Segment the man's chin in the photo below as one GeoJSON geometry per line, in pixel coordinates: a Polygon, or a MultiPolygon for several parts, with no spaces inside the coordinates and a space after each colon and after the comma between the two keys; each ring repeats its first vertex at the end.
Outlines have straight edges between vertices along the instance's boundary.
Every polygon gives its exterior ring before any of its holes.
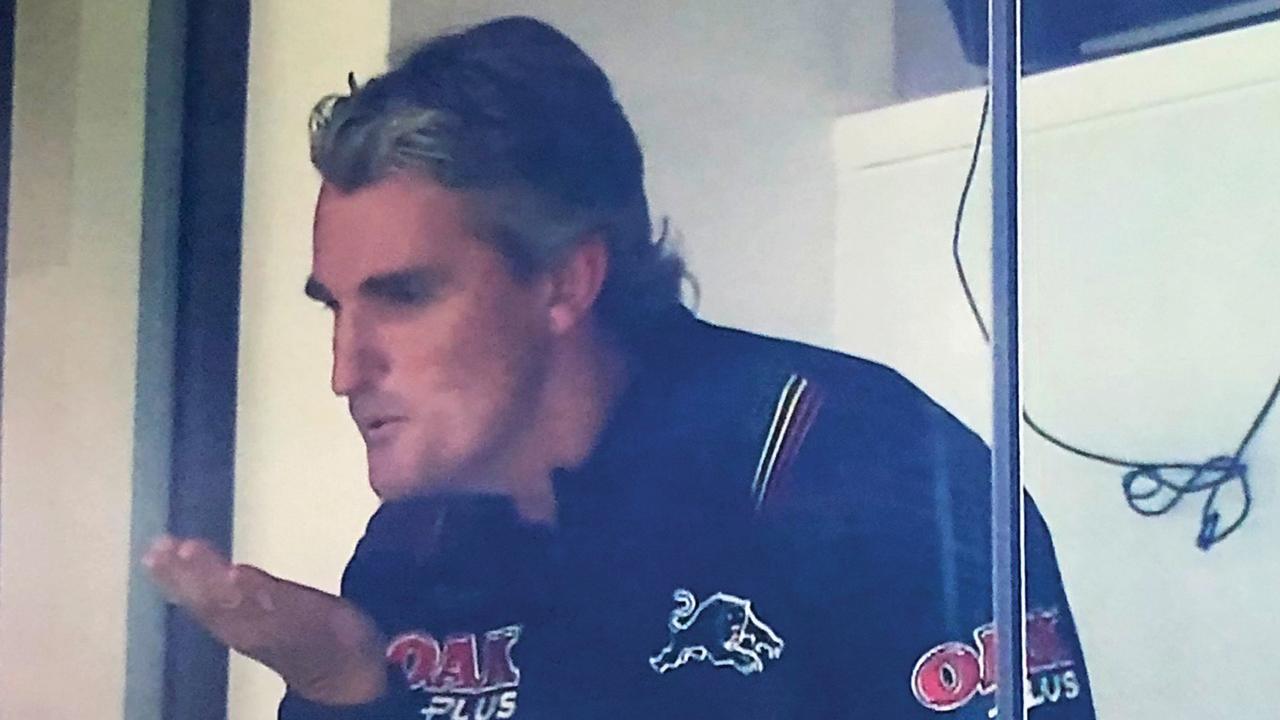
{"type": "Polygon", "coordinates": [[[371,488],[380,501],[385,502],[403,499],[408,497],[425,495],[430,493],[430,487],[419,483],[414,483],[402,478],[385,479],[371,476],[370,481],[371,488]]]}
{"type": "Polygon", "coordinates": [[[411,463],[388,462],[389,458],[375,456],[371,453],[368,459],[368,480],[371,488],[380,501],[385,502],[414,497],[422,497],[449,494],[478,492],[487,494],[491,493],[493,489],[476,487],[458,480],[462,475],[435,464],[424,467],[411,463]]]}
{"type": "Polygon", "coordinates": [[[425,480],[416,474],[408,472],[400,468],[379,467],[371,458],[369,469],[369,484],[376,496],[383,502],[401,499],[412,496],[429,494],[435,483],[425,480]]]}

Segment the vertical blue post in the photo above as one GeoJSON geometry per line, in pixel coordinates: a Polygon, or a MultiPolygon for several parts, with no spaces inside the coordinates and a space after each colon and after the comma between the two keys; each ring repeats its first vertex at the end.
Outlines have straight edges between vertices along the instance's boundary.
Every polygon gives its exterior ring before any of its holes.
{"type": "Polygon", "coordinates": [[[996,702],[999,720],[1025,720],[1024,698],[1024,631],[1023,492],[1019,469],[1020,443],[1018,244],[1019,231],[1018,144],[1018,90],[1021,74],[1019,0],[990,0],[989,70],[992,111],[992,165],[993,231],[992,258],[994,405],[992,484],[993,601],[997,643],[997,679],[996,702]]]}

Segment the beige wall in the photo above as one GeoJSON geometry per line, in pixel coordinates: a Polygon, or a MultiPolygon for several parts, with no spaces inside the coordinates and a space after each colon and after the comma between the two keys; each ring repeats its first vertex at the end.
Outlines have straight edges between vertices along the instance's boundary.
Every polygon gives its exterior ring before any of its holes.
{"type": "MultiPolygon", "coordinates": [[[[14,127],[5,350],[0,497],[0,719],[124,717],[128,662],[154,662],[159,656],[158,636],[131,643],[126,633],[130,584],[135,579],[133,519],[135,485],[158,480],[135,476],[135,385],[143,174],[144,94],[148,1],[93,2],[74,0],[19,0],[17,7],[14,127]]],[[[135,704],[133,717],[148,718],[154,709],[135,704]]]]}
{"type": "MultiPolygon", "coordinates": [[[[343,404],[329,392],[329,317],[326,311],[303,296],[302,289],[309,270],[311,213],[319,181],[309,165],[306,122],[310,107],[324,94],[344,90],[349,70],[364,79],[384,68],[389,26],[388,0],[353,3],[348,0],[264,0],[253,3],[251,23],[238,404],[234,550],[237,560],[257,564],[276,574],[336,592],[340,572],[376,503],[368,486],[362,446],[343,404]]],[[[229,709],[230,720],[272,718],[284,688],[277,676],[250,661],[235,655],[231,665],[229,709]]]]}

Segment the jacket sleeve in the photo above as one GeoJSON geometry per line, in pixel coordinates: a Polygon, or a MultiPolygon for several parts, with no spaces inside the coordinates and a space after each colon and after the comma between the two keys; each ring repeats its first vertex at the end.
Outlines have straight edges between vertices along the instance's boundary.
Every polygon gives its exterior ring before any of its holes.
{"type": "MultiPolygon", "coordinates": [[[[875,717],[963,720],[984,720],[994,704],[996,641],[992,624],[992,575],[989,449],[976,435],[896,373],[876,365],[833,391],[829,379],[813,383],[825,396],[793,461],[774,482],[776,497],[764,499],[767,521],[778,530],[782,555],[816,559],[795,565],[790,581],[797,590],[796,604],[806,621],[797,634],[829,704],[827,716],[836,718],[875,717]]],[[[1094,716],[1084,663],[1045,524],[1033,502],[1026,500],[1028,684],[1026,697],[1031,720],[1092,720],[1094,716]]]]}
{"type": "Polygon", "coordinates": [[[1029,496],[1025,501],[1024,552],[1026,572],[1024,589],[1027,598],[1024,637],[1029,685],[1026,699],[1030,720],[1072,720],[1094,717],[1092,695],[1084,656],[1059,570],[1049,529],[1029,496]]]}

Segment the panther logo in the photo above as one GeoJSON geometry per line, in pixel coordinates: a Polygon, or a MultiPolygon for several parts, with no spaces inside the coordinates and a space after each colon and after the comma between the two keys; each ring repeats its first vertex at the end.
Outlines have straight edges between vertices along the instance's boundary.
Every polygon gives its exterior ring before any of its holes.
{"type": "Polygon", "coordinates": [[[773,630],[755,615],[750,601],[724,593],[716,593],[699,604],[693,593],[685,589],[677,589],[673,594],[676,605],[669,618],[670,642],[648,662],[660,675],[693,661],[708,662],[715,666],[731,666],[744,675],[764,671],[764,661],[779,659],[785,643],[773,630]]]}

